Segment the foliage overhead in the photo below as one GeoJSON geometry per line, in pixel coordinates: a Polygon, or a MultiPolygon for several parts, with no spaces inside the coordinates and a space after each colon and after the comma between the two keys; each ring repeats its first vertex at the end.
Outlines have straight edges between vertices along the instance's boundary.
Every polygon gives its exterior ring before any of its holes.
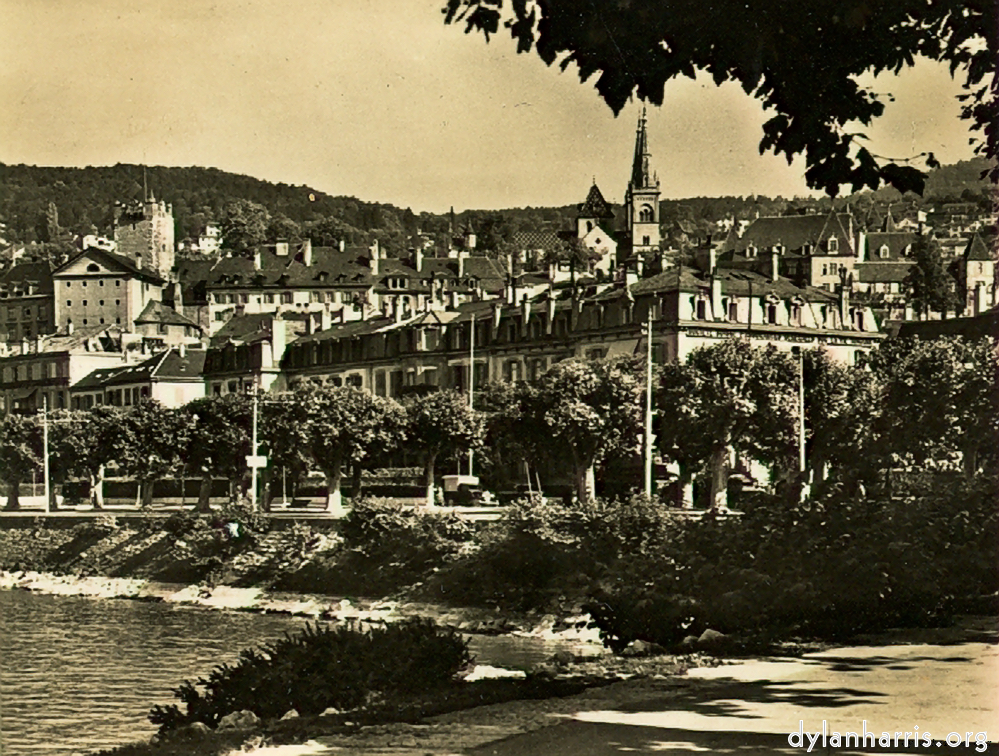
{"type": "MultiPolygon", "coordinates": [[[[583,82],[596,75],[596,91],[617,115],[633,95],[655,105],[663,104],[667,82],[681,75],[693,78],[700,72],[708,74],[717,86],[732,80],[774,114],[764,125],[760,149],[792,158],[805,154],[807,184],[835,196],[842,184],[875,189],[882,183],[921,194],[926,176],[914,167],[890,161],[879,164],[878,158],[858,142],[864,136],[849,130],[854,122],[868,127],[884,110],[883,95],[860,86],[856,78],[865,73],[899,72],[921,56],[948,63],[952,72],[963,71],[966,93],[963,114],[985,136],[978,152],[994,159],[997,155],[997,89],[982,83],[995,76],[994,63],[999,56],[997,5],[991,0],[895,0],[870,3],[863,0],[815,0],[805,3],[782,0],[722,0],[708,4],[694,0],[631,0],[627,2],[580,3],[572,0],[445,0],[445,23],[465,22],[466,32],[481,31],[487,40],[504,25],[523,54],[533,50],[547,65],[576,66],[583,82]]],[[[931,168],[937,163],[928,152],[925,163],[931,168]]]]}

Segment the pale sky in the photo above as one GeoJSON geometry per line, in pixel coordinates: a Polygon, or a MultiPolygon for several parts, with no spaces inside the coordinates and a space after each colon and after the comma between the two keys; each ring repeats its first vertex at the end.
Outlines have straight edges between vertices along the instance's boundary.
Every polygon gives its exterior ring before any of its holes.
{"type": "MultiPolygon", "coordinates": [[[[457,26],[445,27],[438,0],[0,0],[0,162],[68,166],[135,164],[209,167],[425,211],[566,205],[583,201],[594,177],[608,200],[620,202],[628,179],[640,102],[629,105],[618,119],[575,72],[547,68],[535,54],[517,56],[512,41],[502,34],[488,44],[457,26]]],[[[717,88],[706,79],[670,83],[664,107],[649,110],[649,142],[665,198],[757,194],[804,195],[803,163],[758,153],[764,111],[734,84],[717,88]]],[[[923,63],[899,77],[881,76],[875,89],[895,95],[884,117],[868,132],[873,153],[895,158],[931,150],[945,164],[972,156],[967,125],[958,119],[957,85],[942,67],[923,63]]]]}

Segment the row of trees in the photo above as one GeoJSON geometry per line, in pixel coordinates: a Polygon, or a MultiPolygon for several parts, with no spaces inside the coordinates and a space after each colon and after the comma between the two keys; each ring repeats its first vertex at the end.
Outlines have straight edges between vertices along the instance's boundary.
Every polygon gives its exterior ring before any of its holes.
{"type": "MultiPolygon", "coordinates": [[[[974,342],[954,337],[931,341],[889,340],[858,366],[842,366],[821,350],[804,351],[797,357],[772,347],[755,348],[746,340],[734,339],[693,351],[684,362],[659,366],[655,372],[656,444],[662,456],[678,465],[683,490],[699,475],[707,482],[710,506],[724,505],[732,457],[767,465],[773,482],[798,482],[799,379],[804,383],[807,476],[820,485],[831,478],[852,487],[884,485],[891,469],[919,467],[962,469],[969,478],[995,466],[999,421],[996,354],[991,339],[974,342]]],[[[401,449],[420,457],[424,467],[427,504],[434,503],[436,462],[487,446],[489,460],[571,470],[577,500],[592,501],[599,466],[637,458],[641,451],[645,387],[642,361],[629,357],[595,361],[567,360],[556,364],[535,383],[498,383],[484,386],[472,411],[465,396],[449,389],[410,396],[402,404],[350,387],[305,387],[262,399],[259,416],[259,451],[270,458],[263,475],[266,492],[270,475],[283,469],[295,482],[314,469],[326,475],[328,508],[340,508],[343,471],[350,469],[356,494],[363,469],[384,465],[393,451],[401,449]]],[[[148,400],[130,408],[100,407],[90,411],[62,411],[49,414],[50,469],[55,488],[71,478],[89,479],[95,506],[101,506],[101,483],[108,466],[139,481],[143,505],[150,505],[155,481],[178,474],[203,476],[198,505],[207,509],[213,479],[230,479],[234,497],[247,488],[246,456],[251,453],[251,399],[243,394],[199,399],[175,411],[148,400]]],[[[18,508],[18,486],[41,463],[42,431],[38,418],[9,414],[0,421],[0,471],[9,488],[8,508],[18,508]]]]}
{"type": "MultiPolygon", "coordinates": [[[[120,475],[138,480],[142,506],[151,506],[155,481],[176,475],[199,475],[203,478],[197,506],[207,510],[214,479],[228,478],[233,499],[247,492],[246,456],[251,453],[252,399],[244,394],[198,399],[179,409],[170,409],[148,399],[130,408],[99,407],[86,411],[57,411],[48,415],[48,440],[52,503],[59,488],[72,478],[88,479],[94,507],[103,507],[102,486],[107,468],[115,467],[120,475]]],[[[268,456],[269,465],[263,472],[264,492],[273,472],[284,470],[297,482],[310,470],[321,470],[326,477],[328,508],[340,508],[342,471],[351,468],[356,492],[362,470],[403,444],[422,456],[425,466],[428,505],[434,501],[435,464],[441,455],[482,444],[482,420],[469,409],[467,399],[456,392],[442,391],[411,397],[405,405],[350,387],[306,388],[266,398],[260,402],[258,451],[268,456]]],[[[44,430],[40,418],[8,413],[0,422],[0,473],[8,488],[7,509],[19,509],[19,486],[42,464],[44,430]]]]}

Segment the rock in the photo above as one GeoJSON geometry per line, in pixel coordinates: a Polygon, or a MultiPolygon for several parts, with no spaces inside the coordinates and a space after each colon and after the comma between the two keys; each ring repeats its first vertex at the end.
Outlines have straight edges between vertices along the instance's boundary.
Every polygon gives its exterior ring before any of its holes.
{"type": "Polygon", "coordinates": [[[172,741],[197,739],[211,733],[211,728],[202,722],[194,722],[166,733],[161,740],[168,740],[172,741]]]}
{"type": "Polygon", "coordinates": [[[563,667],[567,666],[573,663],[576,659],[575,655],[571,652],[567,650],[559,650],[551,657],[551,661],[558,666],[563,667]]]}
{"type": "Polygon", "coordinates": [[[709,628],[705,630],[698,639],[697,643],[700,647],[705,648],[717,647],[726,641],[729,636],[709,628]]]}
{"type": "Polygon", "coordinates": [[[648,656],[663,653],[665,649],[657,644],[638,639],[633,641],[621,652],[621,656],[628,657],[637,657],[648,656]]]}
{"type": "Polygon", "coordinates": [[[296,709],[291,709],[282,716],[280,720],[287,720],[292,719],[299,718],[299,714],[296,709]]]}
{"type": "Polygon", "coordinates": [[[334,707],[329,707],[323,711],[320,716],[336,716],[342,714],[341,710],[334,707]]]}
{"type": "Polygon", "coordinates": [[[221,719],[218,725],[218,730],[239,729],[251,729],[257,727],[260,723],[260,719],[253,711],[246,710],[230,713],[221,719]]]}
{"type": "Polygon", "coordinates": [[[684,650],[690,651],[694,650],[698,642],[698,636],[692,635],[688,635],[682,640],[680,644],[680,648],[684,650]]]}

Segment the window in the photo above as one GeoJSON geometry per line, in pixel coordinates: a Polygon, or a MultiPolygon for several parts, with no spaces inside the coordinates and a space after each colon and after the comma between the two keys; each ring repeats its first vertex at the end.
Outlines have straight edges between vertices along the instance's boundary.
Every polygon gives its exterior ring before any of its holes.
{"type": "Polygon", "coordinates": [[[821,275],[825,276],[829,274],[829,267],[826,263],[822,265],[822,270],[821,275]]]}
{"type": "Polygon", "coordinates": [[[88,319],[86,318],[84,318],[82,322],[84,326],[88,324],[88,319]]]}
{"type": "Polygon", "coordinates": [[[104,280],[102,279],[98,281],[100,287],[103,287],[104,285],[104,280]]]}
{"type": "Polygon", "coordinates": [[[646,246],[650,245],[650,237],[648,236],[643,236],[643,240],[642,244],[646,246]]]}
{"type": "Polygon", "coordinates": [[[104,304],[104,300],[99,300],[99,306],[103,306],[104,304]]]}
{"type": "Polygon", "coordinates": [[[282,292],[280,296],[282,296],[280,300],[282,304],[289,304],[293,303],[293,292],[282,292]]]}
{"type": "Polygon", "coordinates": [[[66,302],[66,306],[69,307],[73,306],[72,305],[72,300],[67,300],[66,302]]]}
{"type": "Polygon", "coordinates": [[[264,302],[268,304],[273,304],[275,300],[274,295],[275,294],[269,293],[265,294],[264,295],[264,302]]]}
{"type": "Polygon", "coordinates": [[[243,304],[247,304],[249,301],[249,295],[247,294],[239,294],[239,303],[243,304]]]}
{"type": "Polygon", "coordinates": [[[650,223],[654,221],[654,212],[651,206],[647,205],[643,205],[639,211],[639,222],[644,223],[650,223]]]}
{"type": "Polygon", "coordinates": [[[82,285],[85,289],[87,286],[87,281],[82,281],[82,285]]]}
{"type": "Polygon", "coordinates": [[[115,285],[116,287],[120,287],[120,280],[115,280],[115,285]]]}
{"type": "Polygon", "coordinates": [[[769,305],[768,304],[767,313],[768,324],[775,325],[778,323],[777,317],[777,306],[773,304],[769,305]]]}
{"type": "Polygon", "coordinates": [[[82,304],[85,308],[88,304],[88,300],[83,300],[82,303],[82,304]]]}
{"type": "Polygon", "coordinates": [[[86,271],[89,272],[100,272],[100,268],[97,264],[92,263],[88,265],[87,264],[86,271]]]}
{"type": "MultiPolygon", "coordinates": [[[[159,323],[157,328],[158,334],[167,334],[168,332],[167,324],[163,323],[159,323]]],[[[103,318],[102,321],[103,323],[103,318]]]]}
{"type": "Polygon", "coordinates": [[[830,237],[827,242],[827,248],[829,252],[838,252],[838,239],[835,237],[830,237]]]}
{"type": "Polygon", "coordinates": [[[102,316],[99,320],[100,325],[105,323],[105,320],[102,316]]]}
{"type": "Polygon", "coordinates": [[[706,311],[706,301],[703,299],[698,299],[696,303],[696,311],[695,318],[699,320],[707,320],[706,311]]]}
{"type": "Polygon", "coordinates": [[[888,258],[890,253],[888,245],[882,245],[879,250],[879,254],[880,258],[884,259],[888,258]]]}
{"type": "Polygon", "coordinates": [[[508,360],[503,365],[504,379],[508,382],[515,382],[521,380],[521,363],[517,360],[508,360]]]}
{"type": "Polygon", "coordinates": [[[38,319],[44,319],[47,315],[47,307],[41,304],[38,308],[38,319]]]}
{"type": "Polygon", "coordinates": [[[732,301],[728,304],[728,319],[732,322],[738,322],[738,306],[736,302],[732,301]]]}
{"type": "Polygon", "coordinates": [[[118,306],[120,306],[120,300],[118,299],[115,300],[115,305],[118,306]]]}

